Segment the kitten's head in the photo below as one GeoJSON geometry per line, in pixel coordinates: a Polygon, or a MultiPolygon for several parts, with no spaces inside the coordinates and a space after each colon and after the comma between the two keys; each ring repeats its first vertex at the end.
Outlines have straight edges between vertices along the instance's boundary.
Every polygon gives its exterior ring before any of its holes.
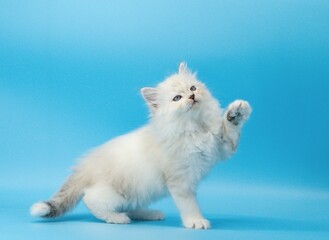
{"type": "Polygon", "coordinates": [[[210,102],[214,100],[204,84],[197,80],[196,75],[189,70],[186,63],[180,63],[178,73],[172,75],[162,82],[155,88],[146,87],[141,89],[141,92],[151,111],[153,117],[161,116],[167,116],[196,115],[210,102]]]}

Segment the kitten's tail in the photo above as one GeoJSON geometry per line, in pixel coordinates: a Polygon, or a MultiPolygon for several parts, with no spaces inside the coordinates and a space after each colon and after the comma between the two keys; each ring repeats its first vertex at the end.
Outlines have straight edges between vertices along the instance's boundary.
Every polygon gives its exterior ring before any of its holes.
{"type": "Polygon", "coordinates": [[[32,216],[46,218],[51,218],[58,217],[64,214],[74,207],[80,200],[83,194],[83,190],[86,186],[86,180],[77,173],[73,173],[75,174],[71,175],[58,192],[49,200],[35,203],[30,209],[30,213],[32,216]]]}

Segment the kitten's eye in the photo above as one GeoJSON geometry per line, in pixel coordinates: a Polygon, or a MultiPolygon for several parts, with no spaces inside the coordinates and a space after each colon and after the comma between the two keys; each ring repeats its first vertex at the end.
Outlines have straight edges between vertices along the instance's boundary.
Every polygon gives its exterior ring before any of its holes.
{"type": "Polygon", "coordinates": [[[173,99],[173,101],[178,101],[183,97],[180,95],[176,95],[173,99]]]}
{"type": "Polygon", "coordinates": [[[193,86],[189,89],[192,91],[196,91],[196,87],[194,86],[193,86]]]}

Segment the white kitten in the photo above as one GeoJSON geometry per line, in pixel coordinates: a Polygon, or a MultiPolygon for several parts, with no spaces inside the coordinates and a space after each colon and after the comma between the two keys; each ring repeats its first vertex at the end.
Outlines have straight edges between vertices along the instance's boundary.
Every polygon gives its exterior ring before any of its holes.
{"type": "Polygon", "coordinates": [[[171,76],[154,88],[142,88],[141,92],[151,111],[151,116],[149,124],[135,131],[116,138],[93,150],[76,166],[73,173],[59,191],[48,201],[35,203],[31,208],[31,215],[48,218],[60,216],[67,212],[82,198],[85,204],[96,217],[109,223],[129,223],[131,219],[146,220],[160,220],[165,217],[161,212],[149,210],[145,208],[153,201],[170,194],[179,209],[184,226],[188,228],[205,229],[210,228],[210,223],[202,215],[199,209],[196,198],[196,188],[199,182],[219,160],[230,157],[236,149],[240,134],[241,127],[252,112],[248,102],[240,100],[235,101],[229,105],[227,110],[223,113],[218,103],[202,83],[197,80],[196,75],[192,74],[185,63],[181,63],[177,74],[171,76]]]}

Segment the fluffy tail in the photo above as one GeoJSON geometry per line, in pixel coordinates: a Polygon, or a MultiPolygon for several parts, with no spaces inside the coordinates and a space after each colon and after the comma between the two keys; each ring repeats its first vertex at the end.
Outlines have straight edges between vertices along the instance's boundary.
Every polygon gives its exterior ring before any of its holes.
{"type": "Polygon", "coordinates": [[[32,216],[39,217],[48,218],[52,218],[60,216],[64,214],[74,207],[80,200],[82,196],[84,187],[86,186],[84,179],[80,178],[77,174],[72,174],[69,178],[64,184],[61,188],[50,200],[36,203],[30,208],[30,212],[32,216]]]}

